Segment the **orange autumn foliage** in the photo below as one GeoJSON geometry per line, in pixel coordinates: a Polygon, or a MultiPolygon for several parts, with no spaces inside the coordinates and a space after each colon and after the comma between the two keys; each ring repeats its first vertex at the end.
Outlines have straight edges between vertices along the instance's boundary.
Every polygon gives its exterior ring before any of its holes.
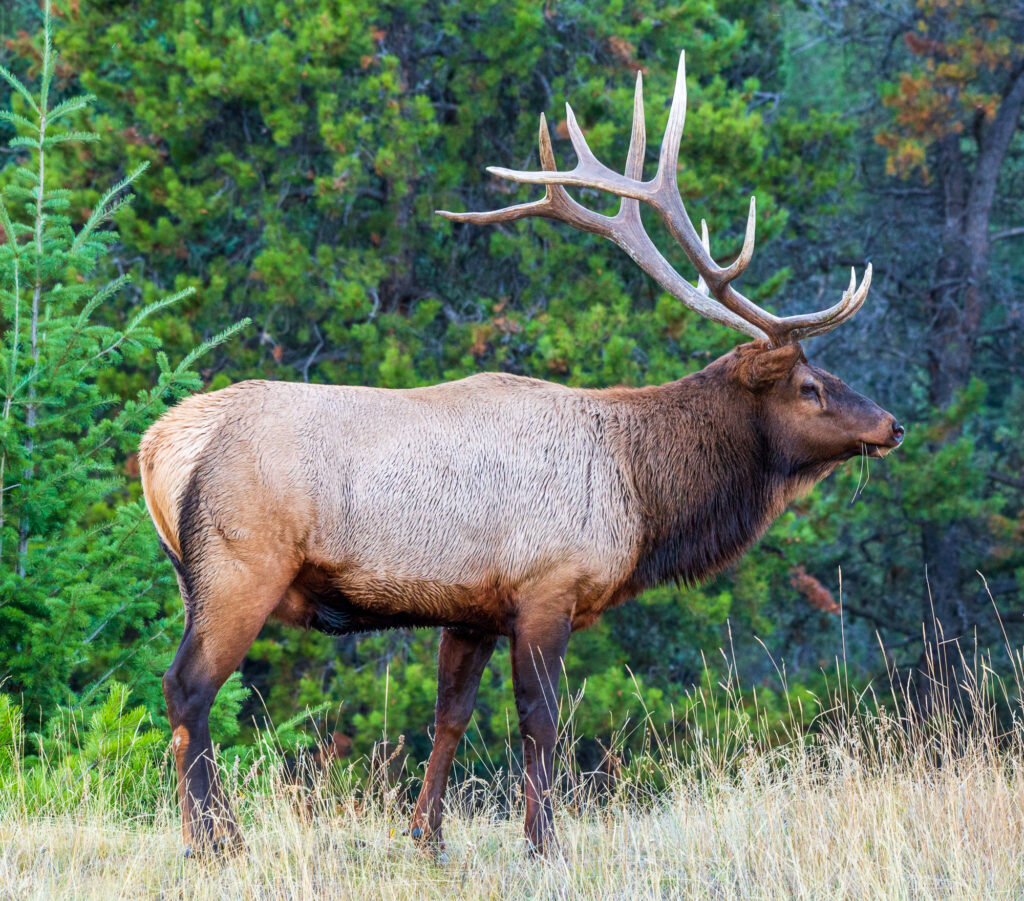
{"type": "Polygon", "coordinates": [[[991,13],[990,5],[974,0],[952,3],[947,0],[919,0],[914,30],[905,32],[904,42],[914,61],[887,89],[881,101],[892,111],[892,123],[876,132],[875,141],[888,150],[886,164],[889,174],[907,177],[918,172],[928,181],[927,151],[934,142],[950,134],[957,134],[995,117],[1001,97],[998,86],[1006,74],[1024,55],[1024,46],[999,31],[1003,23],[991,13]]]}

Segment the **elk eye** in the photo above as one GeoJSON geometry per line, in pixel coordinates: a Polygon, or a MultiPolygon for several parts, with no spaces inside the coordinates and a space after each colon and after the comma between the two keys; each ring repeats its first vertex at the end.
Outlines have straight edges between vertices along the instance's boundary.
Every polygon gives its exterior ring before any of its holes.
{"type": "Polygon", "coordinates": [[[800,390],[801,396],[806,399],[817,400],[820,404],[820,397],[818,387],[813,383],[805,383],[800,390]]]}

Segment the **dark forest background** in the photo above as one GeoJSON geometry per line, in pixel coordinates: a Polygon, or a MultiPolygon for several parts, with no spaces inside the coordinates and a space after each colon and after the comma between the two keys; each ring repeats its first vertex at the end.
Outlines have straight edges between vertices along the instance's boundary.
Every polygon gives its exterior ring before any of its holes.
{"type": "MultiPolygon", "coordinates": [[[[79,125],[101,136],[54,159],[48,177],[70,190],[69,218],[85,222],[106,187],[145,161],[134,201],[113,217],[119,235],[98,278],[132,277],[104,312],[112,323],[127,321],[139,305],[192,286],[195,294],[149,320],[171,362],[246,316],[253,323],[197,362],[204,391],[249,377],[406,387],[497,369],[587,386],[663,382],[696,370],[741,339],[682,308],[609,243],[542,221],[492,229],[453,225],[433,210],[492,209],[533,194],[490,178],[484,166],[536,167],[536,116],[548,114],[560,163],[573,161],[563,116],[569,100],[600,159],[624,160],[635,71],[645,72],[650,163],[665,122],[679,50],[687,51],[689,103],[678,181],[692,218],[707,217],[719,257],[738,251],[749,195],[758,197],[758,246],[742,289],[781,314],[824,308],[838,299],[852,267],[875,266],[869,301],[852,322],[806,346],[809,356],[896,414],[908,427],[906,446],[883,462],[853,462],[782,516],[766,538],[729,572],[701,589],[662,588],[616,610],[570,643],[568,686],[587,689],[574,717],[578,731],[603,738],[645,715],[669,725],[694,685],[734,664],[760,709],[783,711],[794,695],[811,705],[840,658],[858,681],[884,692],[895,677],[930,692],[921,662],[929,644],[991,654],[994,670],[1024,639],[1024,196],[1024,3],[1007,0],[870,0],[508,3],[489,0],[215,0],[59,0],[54,7],[57,96],[88,90],[96,98],[79,125]]],[[[43,536],[21,535],[37,513],[28,508],[0,525],[11,533],[0,551],[0,682],[40,731],[61,710],[88,711],[116,682],[163,721],[159,679],[181,635],[180,599],[149,523],[115,584],[94,589],[88,547],[61,579],[32,595],[21,582],[56,551],[43,536]]],[[[226,695],[219,719],[222,741],[267,717],[283,723],[310,707],[364,752],[386,731],[425,758],[433,705],[435,632],[417,631],[337,638],[267,626],[226,695]]],[[[12,0],[0,7],[0,64],[30,82],[40,72],[42,16],[36,4],[12,0]]],[[[127,444],[117,455],[118,478],[64,525],[96,536],[139,500],[136,460],[127,444]]],[[[505,744],[511,706],[508,663],[499,652],[485,677],[469,743],[478,750],[505,744]]],[[[158,349],[145,347],[101,371],[99,383],[111,397],[131,398],[154,382],[158,349]]],[[[26,148],[16,144],[0,155],[0,183],[8,183],[26,148]]],[[[650,220],[649,229],[682,272],[693,275],[668,237],[650,220]]],[[[2,483],[9,510],[18,510],[20,477],[10,468],[2,483]]],[[[3,85],[0,106],[19,110],[24,99],[3,85]]],[[[1,323],[11,339],[10,304],[1,323]]]]}

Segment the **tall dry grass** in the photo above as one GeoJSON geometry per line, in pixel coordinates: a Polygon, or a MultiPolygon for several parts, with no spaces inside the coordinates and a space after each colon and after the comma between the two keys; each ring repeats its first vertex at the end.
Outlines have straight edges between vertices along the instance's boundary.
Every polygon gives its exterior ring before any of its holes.
{"type": "Polygon", "coordinates": [[[748,705],[731,670],[719,683],[698,688],[671,736],[648,733],[647,751],[636,756],[614,787],[598,794],[572,765],[573,698],[563,713],[563,776],[557,788],[558,849],[540,860],[524,852],[517,785],[502,768],[487,780],[465,779],[450,793],[446,823],[449,861],[442,865],[415,852],[404,833],[408,812],[405,787],[382,784],[361,789],[347,777],[315,783],[302,804],[281,777],[281,760],[271,741],[245,766],[225,767],[225,781],[246,829],[247,849],[232,857],[204,862],[183,859],[171,779],[164,777],[154,810],[131,810],[99,790],[77,792],[71,802],[38,803],[39,774],[25,773],[0,802],[0,895],[12,898],[448,898],[995,898],[1024,896],[1024,731],[1020,714],[1020,655],[1011,653],[1013,673],[1008,681],[997,680],[987,660],[964,661],[957,700],[966,710],[940,712],[927,724],[911,713],[898,683],[883,704],[869,691],[855,692],[838,665],[833,687],[812,712],[792,708],[781,730],[748,705]]]}

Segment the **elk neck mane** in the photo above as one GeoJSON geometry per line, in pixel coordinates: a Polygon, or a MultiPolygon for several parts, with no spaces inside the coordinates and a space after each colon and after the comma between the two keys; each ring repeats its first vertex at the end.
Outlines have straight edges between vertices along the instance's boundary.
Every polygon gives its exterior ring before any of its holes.
{"type": "Polygon", "coordinates": [[[624,437],[633,484],[641,505],[641,541],[631,585],[638,591],[672,580],[696,585],[726,567],[758,539],[794,496],[817,480],[796,473],[776,449],[755,397],[731,384],[722,368],[713,366],[672,383],[627,391],[620,396],[629,410],[624,437]]]}

